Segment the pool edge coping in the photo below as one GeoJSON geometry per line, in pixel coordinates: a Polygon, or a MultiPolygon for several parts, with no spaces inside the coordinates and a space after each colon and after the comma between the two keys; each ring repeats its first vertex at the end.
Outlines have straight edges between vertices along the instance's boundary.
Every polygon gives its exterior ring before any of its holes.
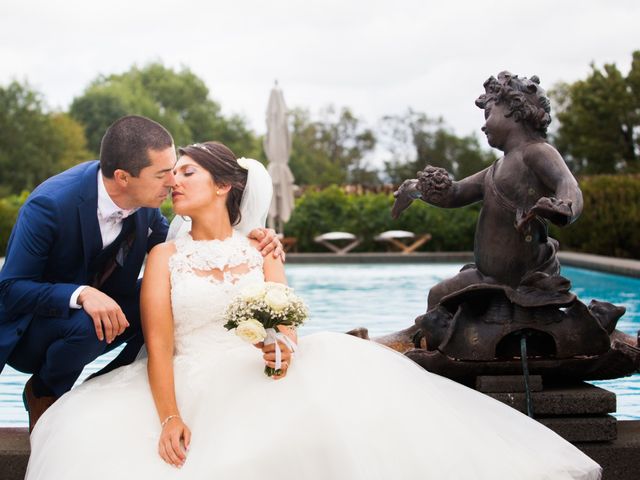
{"type": "MultiPolygon", "coordinates": [[[[331,264],[388,263],[468,263],[473,262],[473,252],[420,252],[408,254],[394,253],[352,253],[340,255],[329,253],[287,253],[287,263],[294,264],[317,263],[331,264]]],[[[622,275],[631,277],[640,278],[640,260],[628,259],[568,251],[560,251],[558,256],[562,265],[575,267],[586,268],[597,271],[622,275]]]]}
{"type": "MultiPolygon", "coordinates": [[[[341,255],[332,253],[287,253],[287,264],[309,264],[313,263],[328,264],[394,263],[473,263],[473,253],[468,251],[462,252],[414,252],[409,254],[395,253],[382,253],[378,252],[370,253],[350,253],[341,255]]],[[[568,251],[559,251],[558,256],[562,265],[577,267],[636,278],[640,278],[640,260],[628,259],[568,251]]],[[[0,257],[0,269],[4,263],[4,257],[0,257]]]]}

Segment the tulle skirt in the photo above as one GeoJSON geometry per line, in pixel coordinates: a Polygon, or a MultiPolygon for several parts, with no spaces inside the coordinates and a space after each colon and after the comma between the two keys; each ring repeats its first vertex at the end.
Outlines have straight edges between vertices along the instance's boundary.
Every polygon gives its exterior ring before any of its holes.
{"type": "Polygon", "coordinates": [[[246,343],[214,352],[204,349],[174,358],[177,399],[181,415],[192,432],[191,448],[181,470],[164,463],[157,452],[160,426],[148,383],[145,359],[83,384],[61,398],[42,416],[31,437],[32,451],[26,479],[84,480],[151,479],[271,480],[390,479],[524,480],[529,479],[600,479],[600,467],[586,455],[541,424],[483,394],[426,371],[403,356],[380,345],[343,334],[321,333],[300,338],[299,350],[285,379],[275,381],[264,376],[261,352],[246,343]]]}

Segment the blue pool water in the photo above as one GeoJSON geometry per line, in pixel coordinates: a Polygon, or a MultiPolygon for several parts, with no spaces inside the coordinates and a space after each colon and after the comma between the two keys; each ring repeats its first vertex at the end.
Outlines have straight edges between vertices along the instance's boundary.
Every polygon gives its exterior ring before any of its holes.
{"type": "MultiPolygon", "coordinates": [[[[301,335],[323,330],[343,332],[359,326],[367,327],[372,337],[397,331],[412,325],[414,318],[425,312],[427,292],[432,285],[455,274],[461,266],[457,264],[418,264],[412,265],[378,264],[337,265],[287,265],[287,275],[290,283],[309,305],[312,319],[299,331],[301,335]]],[[[572,280],[574,291],[586,304],[593,298],[625,306],[628,311],[618,324],[618,328],[626,333],[635,335],[640,328],[640,279],[636,279],[567,267],[563,269],[563,274],[572,280]]],[[[22,406],[21,393],[28,376],[7,367],[0,377],[0,425],[23,426],[27,425],[27,417],[22,406]]],[[[625,378],[594,383],[617,393],[618,404],[616,416],[620,419],[640,419],[640,374],[625,378]]],[[[105,357],[97,360],[86,368],[79,381],[105,364],[110,358],[105,357]]]]}

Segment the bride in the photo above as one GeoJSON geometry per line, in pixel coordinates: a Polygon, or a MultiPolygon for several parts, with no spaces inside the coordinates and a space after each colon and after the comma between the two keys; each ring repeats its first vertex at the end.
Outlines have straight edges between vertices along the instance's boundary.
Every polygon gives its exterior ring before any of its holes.
{"type": "MultiPolygon", "coordinates": [[[[405,357],[376,343],[337,333],[322,333],[300,337],[295,359],[283,345],[283,373],[276,382],[263,374],[264,361],[273,366],[273,351],[264,346],[262,353],[223,328],[225,307],[244,286],[259,281],[285,282],[284,269],[280,259],[261,256],[244,235],[234,232],[233,225],[251,218],[260,218],[270,203],[247,207],[247,199],[272,188],[264,168],[256,161],[235,158],[231,151],[219,143],[208,142],[182,148],[175,168],[174,211],[192,218],[190,233],[153,249],[148,258],[140,300],[148,357],[89,381],[65,395],[44,414],[32,433],[27,479],[235,479],[367,479],[395,479],[424,478],[465,480],[478,479],[600,479],[600,467],[576,448],[534,420],[484,395],[424,370],[405,357]]],[[[295,331],[286,331],[292,340],[296,341],[295,331]]]]}

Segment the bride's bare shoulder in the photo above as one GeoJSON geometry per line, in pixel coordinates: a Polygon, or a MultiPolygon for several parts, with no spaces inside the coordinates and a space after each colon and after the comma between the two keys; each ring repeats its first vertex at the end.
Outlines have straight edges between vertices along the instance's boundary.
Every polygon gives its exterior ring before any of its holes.
{"type": "Polygon", "coordinates": [[[159,244],[153,247],[149,253],[146,261],[147,265],[152,264],[167,264],[170,257],[176,252],[176,248],[175,241],[168,241],[159,244]]]}

